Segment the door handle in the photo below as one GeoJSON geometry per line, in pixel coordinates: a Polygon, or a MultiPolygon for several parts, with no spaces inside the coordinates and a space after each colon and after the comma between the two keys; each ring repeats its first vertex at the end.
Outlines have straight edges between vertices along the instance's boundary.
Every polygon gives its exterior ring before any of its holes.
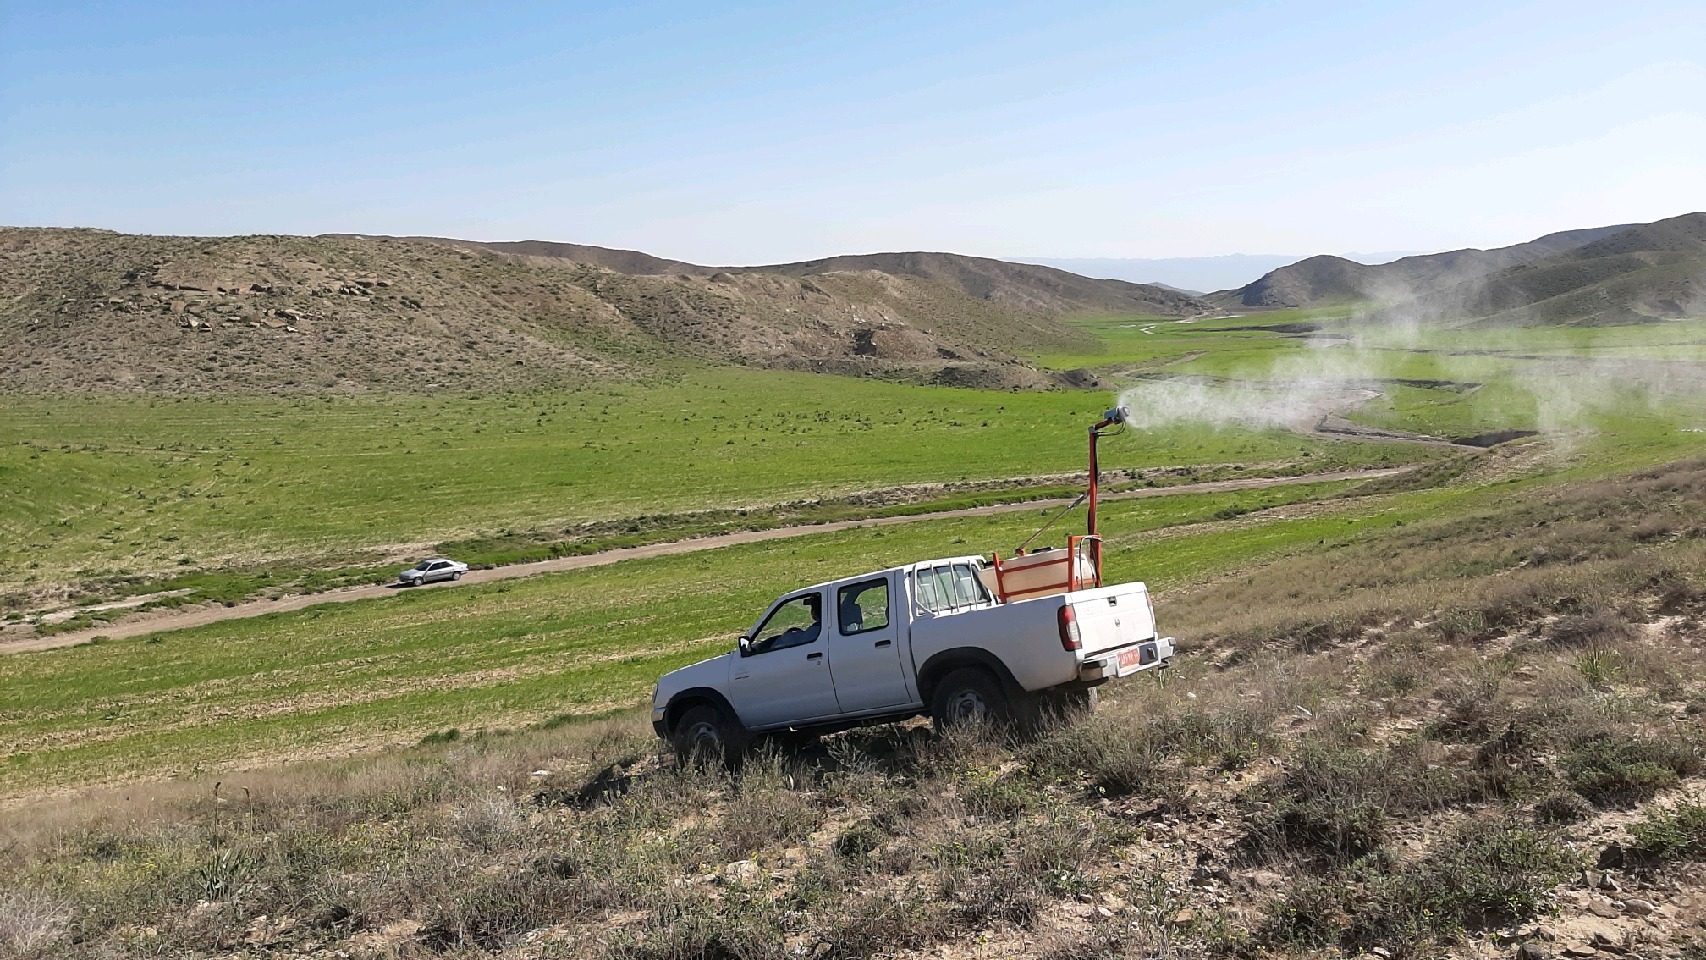
{"type": "Polygon", "coordinates": [[[820,652],[808,654],[806,658],[809,661],[822,659],[823,654],[820,652]]]}
{"type": "Polygon", "coordinates": [[[893,641],[885,639],[886,640],[877,641],[874,645],[875,648],[883,648],[891,645],[893,641]]]}

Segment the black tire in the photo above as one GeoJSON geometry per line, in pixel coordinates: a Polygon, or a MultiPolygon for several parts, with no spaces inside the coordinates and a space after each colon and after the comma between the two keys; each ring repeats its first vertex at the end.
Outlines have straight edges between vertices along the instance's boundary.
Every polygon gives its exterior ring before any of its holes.
{"type": "Polygon", "coordinates": [[[450,578],[452,581],[456,581],[460,580],[463,574],[459,572],[453,572],[450,578]]]}
{"type": "Polygon", "coordinates": [[[737,767],[744,755],[749,737],[744,728],[717,705],[701,703],[690,708],[680,717],[673,730],[671,740],[678,763],[684,766],[699,763],[721,763],[732,768],[737,767]]]}
{"type": "Polygon", "coordinates": [[[939,731],[969,724],[1005,724],[1011,719],[1011,704],[998,679],[985,669],[974,667],[965,667],[952,671],[937,685],[932,698],[931,713],[932,721],[939,731]]]}

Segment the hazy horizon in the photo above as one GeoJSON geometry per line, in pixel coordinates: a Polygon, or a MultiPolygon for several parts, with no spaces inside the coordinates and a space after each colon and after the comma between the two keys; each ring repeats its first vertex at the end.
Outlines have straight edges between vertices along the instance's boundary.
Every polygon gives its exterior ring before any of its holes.
{"type": "Polygon", "coordinates": [[[1404,250],[1377,252],[1321,252],[1305,254],[1259,254],[1237,253],[1204,257],[1116,258],[1044,257],[1011,256],[1000,259],[1054,267],[1089,277],[1141,283],[1157,283],[1192,292],[1206,293],[1242,287],[1275,269],[1324,253],[1371,265],[1390,262],[1403,257],[1439,251],[1404,250]]]}

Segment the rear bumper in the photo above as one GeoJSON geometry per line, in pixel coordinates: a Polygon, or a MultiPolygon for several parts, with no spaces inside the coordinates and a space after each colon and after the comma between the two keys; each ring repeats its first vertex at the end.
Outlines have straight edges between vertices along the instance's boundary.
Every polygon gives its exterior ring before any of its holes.
{"type": "Polygon", "coordinates": [[[1167,667],[1174,652],[1173,637],[1155,639],[1094,654],[1080,665],[1078,680],[1085,682],[1098,682],[1147,670],[1167,667]]]}

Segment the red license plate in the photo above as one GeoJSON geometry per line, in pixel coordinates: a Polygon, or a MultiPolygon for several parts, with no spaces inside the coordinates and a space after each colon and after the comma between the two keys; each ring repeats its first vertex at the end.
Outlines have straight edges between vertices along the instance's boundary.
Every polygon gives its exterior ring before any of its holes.
{"type": "Polygon", "coordinates": [[[1143,665],[1143,649],[1139,647],[1123,651],[1118,655],[1117,662],[1119,671],[1123,672],[1143,665]]]}

